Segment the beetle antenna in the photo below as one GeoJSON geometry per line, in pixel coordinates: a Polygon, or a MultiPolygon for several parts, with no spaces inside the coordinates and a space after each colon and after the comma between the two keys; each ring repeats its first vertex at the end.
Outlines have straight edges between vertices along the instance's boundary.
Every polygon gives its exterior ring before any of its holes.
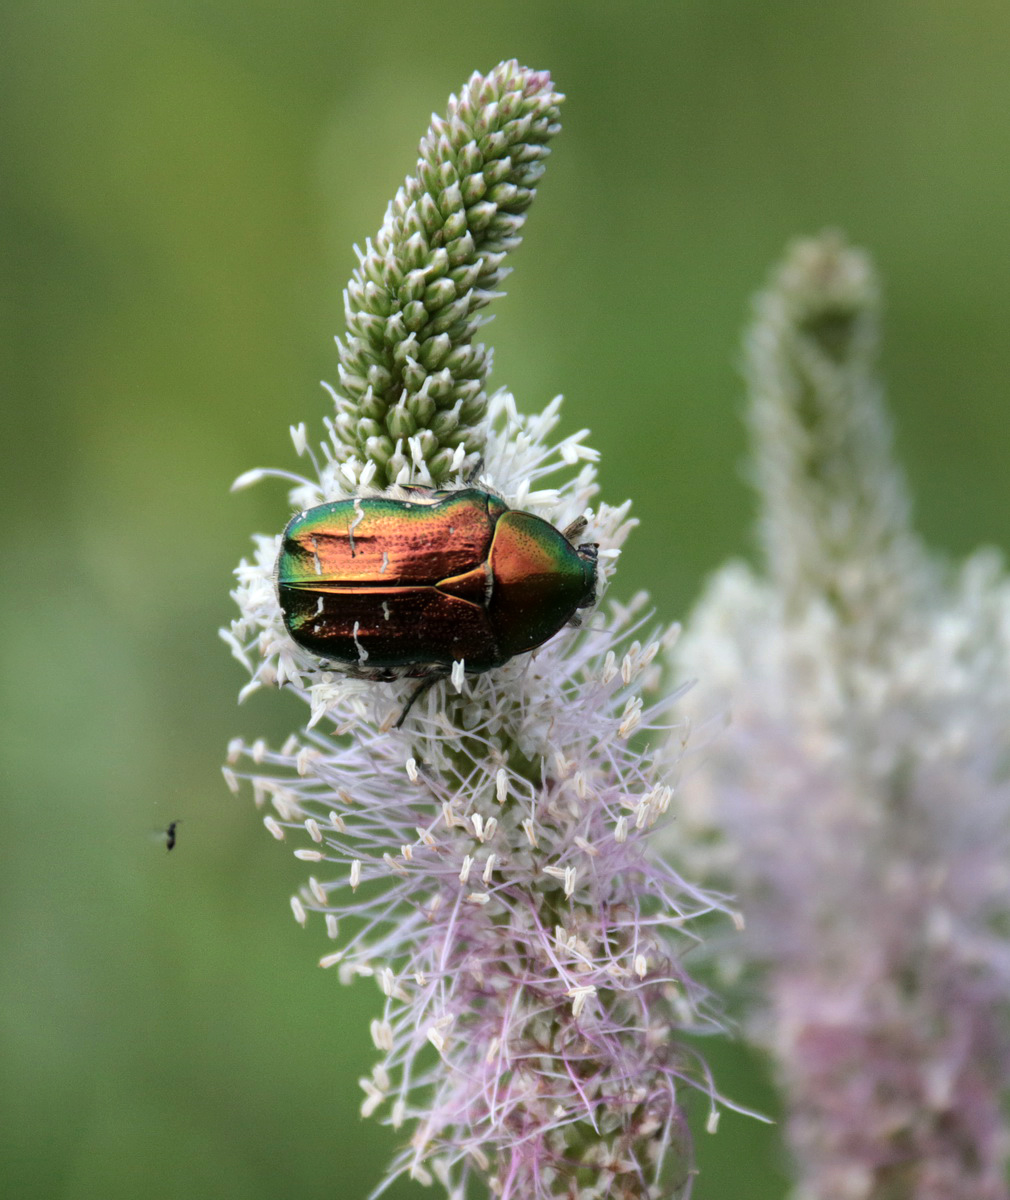
{"type": "Polygon", "coordinates": [[[423,679],[411,694],[399,717],[392,728],[400,729],[414,704],[419,699],[438,681],[445,678],[445,674],[434,674],[423,679]]]}

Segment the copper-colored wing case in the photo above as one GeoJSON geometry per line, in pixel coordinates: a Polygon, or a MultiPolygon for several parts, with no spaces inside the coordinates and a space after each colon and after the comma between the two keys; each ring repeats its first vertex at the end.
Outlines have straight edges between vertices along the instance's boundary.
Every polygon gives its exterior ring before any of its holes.
{"type": "Polygon", "coordinates": [[[497,517],[507,506],[487,493],[468,488],[431,502],[382,498],[346,500],[318,506],[294,517],[284,532],[278,566],[278,591],[287,626],[294,640],[315,654],[367,670],[425,664],[450,666],[461,657],[477,671],[494,664],[498,656],[485,609],[487,586],[486,562],[497,517]]]}
{"type": "Polygon", "coordinates": [[[278,595],[287,629],[297,643],[319,657],[343,663],[367,674],[402,668],[446,670],[462,659],[468,672],[485,671],[549,639],[594,592],[596,567],[551,524],[531,514],[510,510],[500,499],[475,488],[446,493],[427,493],[425,499],[357,498],[317,506],[294,517],[284,532],[277,570],[278,595]]]}

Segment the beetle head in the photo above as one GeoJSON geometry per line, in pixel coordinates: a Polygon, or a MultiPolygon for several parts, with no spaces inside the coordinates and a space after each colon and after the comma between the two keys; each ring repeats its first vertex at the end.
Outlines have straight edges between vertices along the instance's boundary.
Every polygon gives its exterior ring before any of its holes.
{"type": "Polygon", "coordinates": [[[585,597],[578,603],[577,608],[587,608],[596,602],[596,572],[599,547],[598,543],[584,543],[576,546],[576,552],[581,560],[591,566],[591,573],[592,585],[585,597]]]}

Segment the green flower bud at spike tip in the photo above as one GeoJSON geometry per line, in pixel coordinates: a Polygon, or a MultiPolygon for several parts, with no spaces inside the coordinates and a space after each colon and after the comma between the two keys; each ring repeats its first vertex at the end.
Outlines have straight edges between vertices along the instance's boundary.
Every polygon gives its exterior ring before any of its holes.
{"type": "Polygon", "coordinates": [[[416,467],[418,481],[441,483],[449,473],[455,447],[465,440],[468,453],[460,469],[470,470],[480,458],[487,401],[485,386],[492,365],[490,352],[472,339],[481,319],[473,315],[501,293],[505,254],[518,245],[526,211],[535,196],[550,138],[559,130],[560,94],[554,91],[549,73],[532,71],[513,60],[498,65],[486,77],[476,73],[449,103],[446,118],[435,117],[420,145],[416,175],[407,178],[390,205],[374,242],[369,241],[345,293],[346,335],[338,340],[340,393],[335,430],[352,461],[376,464],[375,485],[410,482],[411,472],[402,457],[385,450],[405,434],[405,413],[418,423],[416,432],[424,459],[416,467]],[[427,385],[440,413],[453,410],[459,419],[450,423],[427,402],[415,403],[427,376],[417,365],[441,369],[437,386],[427,385]]]}
{"type": "Polygon", "coordinates": [[[876,376],[880,307],[878,282],[868,257],[831,232],[795,242],[767,288],[757,299],[754,325],[747,338],[747,372],[751,396],[749,417],[755,444],[755,477],[761,500],[761,533],[769,568],[791,612],[802,610],[814,595],[823,598],[856,634],[870,636],[872,623],[888,626],[908,609],[921,576],[922,549],[912,530],[909,501],[902,473],[893,460],[890,427],[876,376]]]}

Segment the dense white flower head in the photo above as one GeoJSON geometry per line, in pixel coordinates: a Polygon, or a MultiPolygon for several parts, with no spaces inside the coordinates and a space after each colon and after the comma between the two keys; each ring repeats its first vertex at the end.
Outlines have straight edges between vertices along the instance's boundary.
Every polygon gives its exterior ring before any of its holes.
{"type": "MultiPolygon", "coordinates": [[[[435,1172],[455,1197],[473,1171],[490,1178],[501,1197],[669,1195],[669,1168],[686,1175],[689,1160],[679,1094],[685,1080],[710,1088],[701,1062],[671,1039],[674,1031],[714,1029],[702,991],[685,975],[679,957],[695,937],[691,925],[716,904],[649,852],[649,834],[669,813],[675,772],[639,743],[667,708],[657,657],[678,629],[642,641],[644,599],[600,613],[490,674],[441,682],[416,706],[402,730],[391,727],[414,681],[379,683],[351,679],[305,662],[282,628],[272,578],[276,539],[261,539],[255,563],[241,566],[237,598],[242,614],[227,636],[256,678],[293,688],[311,708],[308,727],[278,751],[237,742],[231,747],[228,782],[248,781],[273,836],[296,843],[295,855],[312,864],[313,877],[291,906],[299,922],[318,912],[340,947],[322,963],[340,966],[341,977],[374,976],[385,998],[372,1035],[383,1057],[365,1088],[364,1112],[379,1110],[392,1125],[414,1124],[410,1145],[393,1168],[425,1179],[435,1172]],[[579,1160],[590,1175],[569,1193],[579,1160]],[[343,918],[354,917],[354,934],[341,943],[343,918]]],[[[493,398],[483,481],[510,501],[561,525],[586,512],[596,488],[591,452],[579,433],[549,448],[543,440],[557,422],[557,401],[534,420],[520,418],[509,395],[493,398]],[[544,475],[583,463],[575,478],[557,488],[539,487],[544,475]]],[[[587,510],[603,562],[612,562],[631,525],[625,506],[587,510]]],[[[298,484],[298,505],[340,496],[332,475],[318,485],[298,484]]]]}
{"type": "Polygon", "coordinates": [[[748,928],[733,949],[739,963],[758,968],[764,997],[753,1005],[753,1029],[773,1056],[784,1088],[801,1200],[1005,1200],[1008,1139],[1000,1104],[1010,1063],[1010,940],[1010,585],[995,554],[981,551],[954,572],[932,559],[911,529],[905,483],[891,461],[889,431],[873,369],[879,301],[867,257],[828,235],[795,245],[758,306],[748,348],[748,383],[766,570],[731,563],[712,579],[675,652],[678,669],[703,677],[695,695],[696,761],[684,780],[685,817],[701,833],[690,864],[703,877],[734,880],[748,928]]]}

